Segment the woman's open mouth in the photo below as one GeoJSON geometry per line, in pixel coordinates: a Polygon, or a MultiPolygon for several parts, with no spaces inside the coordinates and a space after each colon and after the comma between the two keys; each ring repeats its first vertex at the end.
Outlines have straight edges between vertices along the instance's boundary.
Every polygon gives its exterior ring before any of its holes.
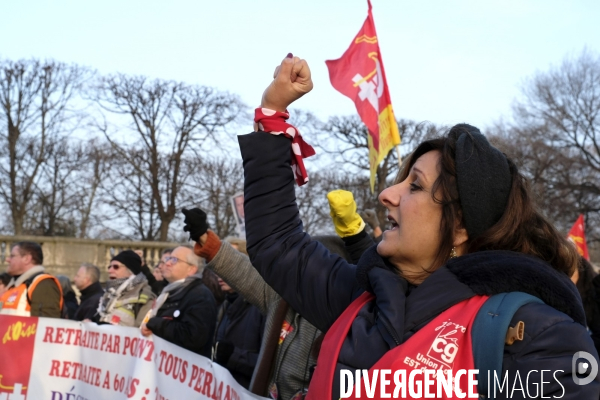
{"type": "Polygon", "coordinates": [[[387,217],[388,221],[390,224],[390,230],[394,230],[398,228],[399,226],[397,222],[396,222],[394,218],[389,215],[387,217]]]}

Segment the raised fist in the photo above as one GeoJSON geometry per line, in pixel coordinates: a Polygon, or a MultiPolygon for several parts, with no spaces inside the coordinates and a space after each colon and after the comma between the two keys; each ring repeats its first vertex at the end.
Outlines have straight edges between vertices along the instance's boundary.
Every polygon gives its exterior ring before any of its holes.
{"type": "Polygon", "coordinates": [[[330,215],[332,218],[336,232],[342,238],[355,235],[362,231],[365,227],[365,223],[361,217],[356,211],[357,208],[356,203],[351,192],[343,190],[335,190],[328,193],[327,197],[330,207],[330,215]]]}
{"type": "Polygon", "coordinates": [[[207,216],[205,212],[198,208],[195,208],[188,210],[184,208],[182,212],[185,216],[184,222],[185,224],[183,230],[188,233],[189,231],[190,239],[197,242],[200,236],[207,232],[208,229],[207,216]]]}
{"type": "Polygon", "coordinates": [[[306,61],[297,57],[293,57],[291,52],[275,70],[274,79],[264,92],[261,103],[261,107],[284,112],[290,104],[312,90],[313,86],[310,69],[306,61]]]}

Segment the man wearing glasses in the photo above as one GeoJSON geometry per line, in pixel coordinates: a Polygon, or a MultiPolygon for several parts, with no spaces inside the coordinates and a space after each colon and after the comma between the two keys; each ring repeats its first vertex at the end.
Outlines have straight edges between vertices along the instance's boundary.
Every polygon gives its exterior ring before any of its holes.
{"type": "Polygon", "coordinates": [[[0,314],[10,315],[60,318],[63,304],[61,285],[55,277],[44,272],[42,248],[38,243],[23,241],[13,245],[10,255],[7,259],[8,264],[7,273],[13,277],[7,286],[7,290],[0,298],[0,314]]]}
{"type": "Polygon", "coordinates": [[[216,321],[216,305],[214,297],[210,291],[202,282],[202,277],[204,266],[202,259],[195,255],[191,248],[181,246],[174,249],[170,256],[164,258],[165,263],[161,267],[161,271],[164,278],[169,284],[165,287],[152,308],[141,327],[142,334],[146,336],[154,334],[166,340],[203,356],[210,357],[212,342],[216,321]]]}
{"type": "Polygon", "coordinates": [[[151,308],[155,296],[150,287],[146,278],[141,269],[141,259],[133,250],[124,250],[112,258],[108,270],[109,280],[106,286],[106,290],[99,303],[98,313],[95,318],[95,322],[102,323],[107,323],[115,325],[139,327],[145,315],[151,308]]]}

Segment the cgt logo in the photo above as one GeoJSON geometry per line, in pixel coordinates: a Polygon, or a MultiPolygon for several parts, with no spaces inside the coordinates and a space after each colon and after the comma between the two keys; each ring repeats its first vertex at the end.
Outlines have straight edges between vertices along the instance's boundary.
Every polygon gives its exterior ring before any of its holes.
{"type": "Polygon", "coordinates": [[[448,364],[452,364],[458,350],[458,345],[452,342],[448,343],[447,339],[443,337],[439,337],[435,339],[431,348],[434,352],[438,353],[441,360],[448,364]]]}
{"type": "Polygon", "coordinates": [[[595,357],[589,353],[582,351],[578,351],[580,352],[575,353],[572,359],[572,376],[575,384],[580,385],[586,385],[592,382],[596,377],[598,373],[598,362],[595,357]],[[582,378],[578,377],[578,375],[588,375],[582,378]]]}
{"type": "Polygon", "coordinates": [[[427,354],[428,357],[441,363],[450,369],[459,349],[458,342],[458,338],[466,332],[466,328],[460,324],[454,323],[448,320],[436,328],[437,335],[432,344],[427,354]]]}

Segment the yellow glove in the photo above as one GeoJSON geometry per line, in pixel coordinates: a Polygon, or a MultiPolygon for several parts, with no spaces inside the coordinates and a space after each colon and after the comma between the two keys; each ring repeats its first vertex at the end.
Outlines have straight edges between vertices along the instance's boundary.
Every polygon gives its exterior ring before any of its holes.
{"type": "Polygon", "coordinates": [[[332,218],[336,232],[342,238],[355,235],[362,231],[365,227],[365,223],[361,217],[356,211],[357,207],[356,203],[351,192],[343,190],[335,190],[328,193],[327,196],[330,207],[330,215],[332,218]]]}

